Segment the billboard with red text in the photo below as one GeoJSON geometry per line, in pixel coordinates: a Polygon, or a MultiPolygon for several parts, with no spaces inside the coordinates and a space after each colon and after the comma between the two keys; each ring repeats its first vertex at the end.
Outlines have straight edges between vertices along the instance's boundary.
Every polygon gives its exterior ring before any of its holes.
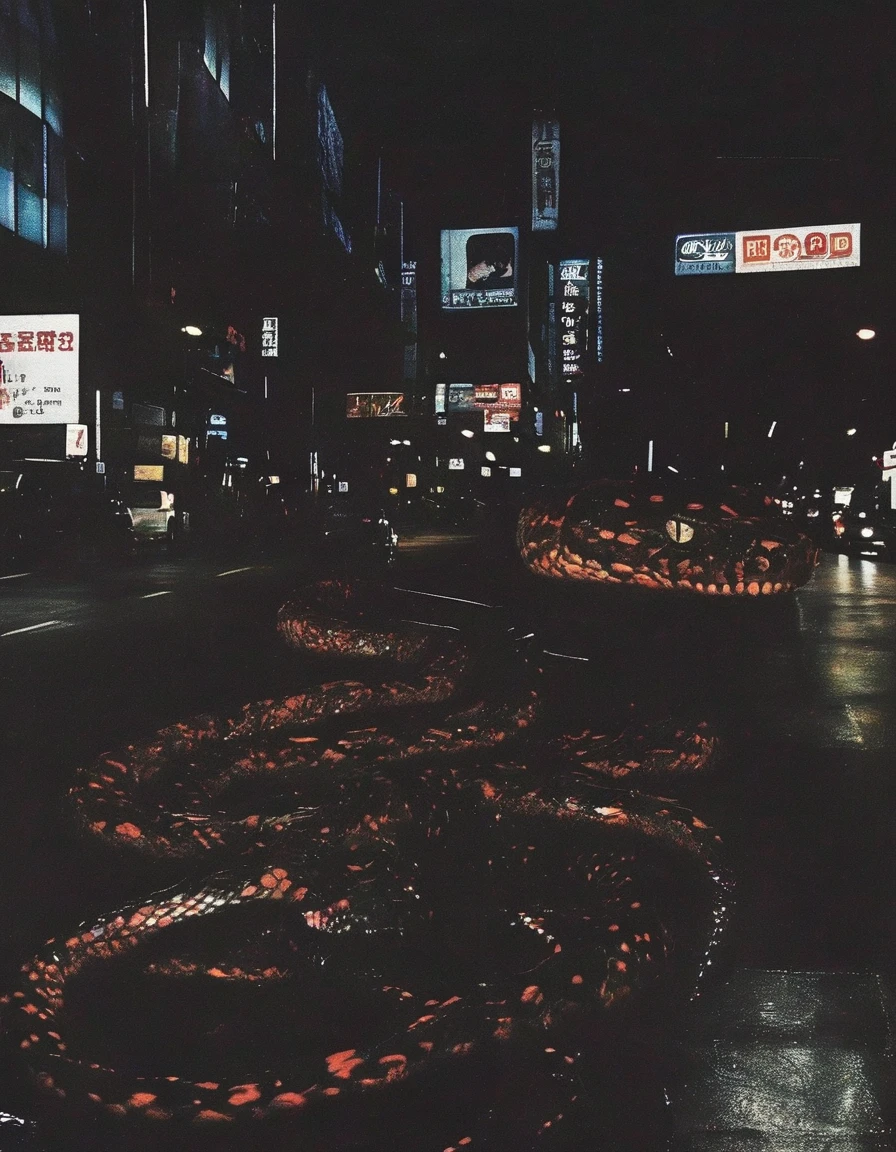
{"type": "Polygon", "coordinates": [[[0,424],[79,424],[79,316],[75,314],[51,314],[47,315],[16,315],[0,316],[0,424]]]}

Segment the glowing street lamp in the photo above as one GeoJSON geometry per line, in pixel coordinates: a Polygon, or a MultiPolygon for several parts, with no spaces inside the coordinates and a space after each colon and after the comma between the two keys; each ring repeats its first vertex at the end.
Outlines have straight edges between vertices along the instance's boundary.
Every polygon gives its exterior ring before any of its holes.
{"type": "Polygon", "coordinates": [[[546,453],[550,453],[551,449],[551,445],[547,444],[540,444],[537,449],[540,452],[546,453]]]}
{"type": "Polygon", "coordinates": [[[488,461],[492,462],[496,462],[496,458],[495,453],[489,450],[485,452],[485,457],[488,461]]]}
{"type": "Polygon", "coordinates": [[[474,438],[474,431],[467,429],[461,429],[461,435],[467,438],[474,438]]]}
{"type": "Polygon", "coordinates": [[[861,328],[856,332],[856,336],[861,340],[866,341],[873,339],[876,334],[875,330],[868,328],[861,328]]]}
{"type": "Polygon", "coordinates": [[[202,329],[194,325],[187,325],[182,327],[181,331],[190,336],[197,337],[201,336],[203,333],[202,329]]]}

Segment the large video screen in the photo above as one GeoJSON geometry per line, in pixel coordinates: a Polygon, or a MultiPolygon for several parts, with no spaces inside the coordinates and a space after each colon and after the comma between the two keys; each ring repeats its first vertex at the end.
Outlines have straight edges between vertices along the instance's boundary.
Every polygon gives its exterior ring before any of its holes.
{"type": "Polygon", "coordinates": [[[351,418],[363,418],[401,416],[407,416],[406,397],[403,392],[365,392],[365,393],[348,393],[346,401],[346,417],[351,418]]]}
{"type": "Polygon", "coordinates": [[[440,383],[436,385],[435,408],[437,414],[483,414],[483,432],[510,432],[512,423],[519,421],[521,406],[521,384],[516,382],[495,384],[440,383]]]}
{"type": "Polygon", "coordinates": [[[462,310],[474,308],[515,306],[517,301],[519,229],[515,227],[462,230],[443,230],[441,234],[441,302],[444,310],[462,310]]]}

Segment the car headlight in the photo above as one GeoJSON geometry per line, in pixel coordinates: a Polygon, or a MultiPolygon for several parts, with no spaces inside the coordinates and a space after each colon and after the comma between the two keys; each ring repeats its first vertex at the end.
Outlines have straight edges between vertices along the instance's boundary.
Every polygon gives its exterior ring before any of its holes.
{"type": "Polygon", "coordinates": [[[864,538],[871,538],[874,534],[874,528],[867,526],[863,526],[860,531],[861,536],[864,538]]]}

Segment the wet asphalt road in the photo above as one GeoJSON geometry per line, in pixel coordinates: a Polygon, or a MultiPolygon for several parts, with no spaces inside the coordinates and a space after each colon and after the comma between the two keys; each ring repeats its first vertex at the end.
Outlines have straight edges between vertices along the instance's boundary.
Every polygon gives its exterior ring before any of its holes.
{"type": "MultiPolygon", "coordinates": [[[[896,567],[826,555],[810,586],[785,599],[661,603],[634,593],[625,599],[536,583],[501,555],[486,556],[475,542],[407,537],[389,581],[403,590],[412,617],[498,636],[512,626],[525,643],[531,666],[542,668],[542,690],[554,708],[575,718],[622,718],[633,703],[644,716],[706,719],[725,741],[714,773],[671,791],[720,832],[736,887],[734,915],[717,967],[880,973],[892,985],[896,919],[893,914],[893,768],[896,745],[896,567]]],[[[120,570],[30,574],[0,581],[0,690],[3,702],[0,802],[0,972],[11,973],[40,941],[93,912],[105,911],[129,881],[82,858],[66,827],[62,798],[75,766],[123,740],[139,738],[173,719],[274,694],[313,674],[281,646],[274,635],[275,611],[303,575],[302,559],[242,554],[227,557],[147,558],[120,570]]],[[[0,1110],[14,1111],[20,1099],[12,1082],[5,1098],[0,1084],[0,1110]]]]}

